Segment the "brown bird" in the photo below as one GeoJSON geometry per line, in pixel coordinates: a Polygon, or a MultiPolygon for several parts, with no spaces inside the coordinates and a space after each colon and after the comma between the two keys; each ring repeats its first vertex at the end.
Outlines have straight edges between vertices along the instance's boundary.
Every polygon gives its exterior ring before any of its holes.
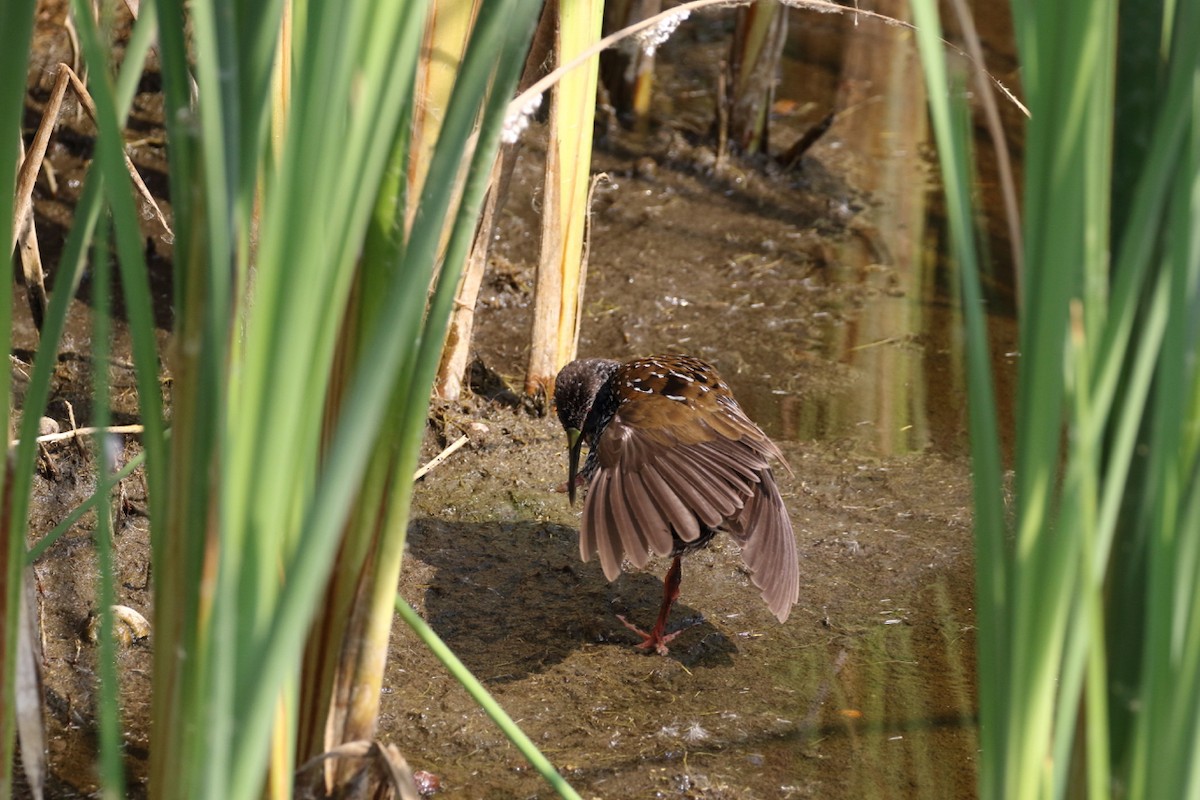
{"type": "Polygon", "coordinates": [[[669,611],[679,592],[682,554],[706,545],[720,529],[737,539],[753,582],[772,613],[783,623],[799,597],[799,569],[793,529],[768,462],[775,457],[789,470],[779,449],[745,414],[713,366],[692,356],[664,355],[622,363],[604,359],[578,359],[563,368],[556,379],[555,404],[570,444],[567,490],[573,504],[577,484],[588,484],[580,532],[580,554],[586,562],[597,552],[606,578],[612,582],[620,573],[623,559],[643,568],[651,554],[674,557],[664,582],[663,599],[655,626],[647,633],[619,616],[622,622],[645,639],[637,646],[664,654],[679,631],[665,633],[669,611]],[[579,469],[582,444],[590,446],[585,464],[579,469]]]}

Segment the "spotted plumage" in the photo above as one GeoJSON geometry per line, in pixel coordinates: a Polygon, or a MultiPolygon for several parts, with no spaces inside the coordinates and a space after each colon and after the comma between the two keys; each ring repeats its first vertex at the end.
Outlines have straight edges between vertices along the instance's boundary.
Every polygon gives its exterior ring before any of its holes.
{"type": "Polygon", "coordinates": [[[618,577],[624,560],[640,568],[654,555],[674,557],[658,622],[641,645],[666,653],[666,644],[675,634],[665,634],[666,617],[678,590],[680,555],[708,543],[718,530],[728,531],[742,546],[742,556],[766,604],[781,622],[786,619],[799,594],[799,570],[793,530],[769,464],[772,458],[786,464],[777,446],[748,418],[714,368],[698,358],[671,354],[621,363],[604,359],[581,359],[565,366],[556,380],[555,405],[571,444],[568,489],[573,503],[577,483],[587,484],[580,536],[580,553],[585,562],[597,554],[608,580],[618,577]],[[590,450],[580,470],[580,450],[585,442],[590,450]]]}

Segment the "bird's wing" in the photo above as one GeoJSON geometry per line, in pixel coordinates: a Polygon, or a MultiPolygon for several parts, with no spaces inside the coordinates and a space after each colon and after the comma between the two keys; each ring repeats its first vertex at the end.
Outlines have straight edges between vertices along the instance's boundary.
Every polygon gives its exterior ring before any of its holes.
{"type": "Polygon", "coordinates": [[[760,490],[749,497],[738,515],[727,523],[727,528],[742,545],[742,557],[750,571],[752,583],[761,590],[762,598],[781,623],[786,621],[792,607],[799,599],[799,566],[795,537],[790,520],[773,475],[768,468],[760,474],[760,490]]]}
{"type": "Polygon", "coordinates": [[[661,395],[648,395],[620,407],[594,444],[596,467],[586,499],[581,527],[580,548],[584,561],[597,551],[607,579],[616,579],[624,557],[637,567],[644,566],[651,554],[668,555],[675,549],[672,532],[686,543],[700,538],[703,527],[715,529],[732,520],[744,518],[748,502],[759,492],[764,473],[769,475],[768,457],[778,455],[777,447],[733,403],[731,413],[698,413],[678,408],[681,402],[661,395]]]}

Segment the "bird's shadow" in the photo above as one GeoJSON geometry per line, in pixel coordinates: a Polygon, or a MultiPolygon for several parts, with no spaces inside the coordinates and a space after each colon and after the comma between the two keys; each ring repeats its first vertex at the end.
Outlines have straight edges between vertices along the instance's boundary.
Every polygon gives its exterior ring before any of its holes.
{"type": "MultiPolygon", "coordinates": [[[[481,678],[494,681],[514,681],[558,663],[588,644],[610,644],[633,658],[640,657],[636,635],[626,629],[614,615],[621,614],[646,628],[653,623],[662,595],[662,583],[655,566],[665,572],[670,563],[662,558],[644,572],[626,573],[610,585],[596,562],[580,562],[575,529],[561,525],[534,521],[475,523],[460,523],[420,517],[411,523],[408,534],[409,553],[434,570],[423,581],[426,620],[467,666],[481,678]]],[[[732,641],[686,604],[675,603],[668,630],[686,629],[671,643],[669,657],[688,667],[729,665],[737,649],[732,641]]]]}

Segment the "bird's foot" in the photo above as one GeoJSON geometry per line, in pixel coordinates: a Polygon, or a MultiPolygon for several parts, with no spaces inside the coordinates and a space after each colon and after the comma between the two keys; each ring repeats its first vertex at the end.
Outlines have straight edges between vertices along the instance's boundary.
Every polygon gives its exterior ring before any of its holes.
{"type": "Polygon", "coordinates": [[[652,649],[660,655],[667,656],[670,649],[666,646],[683,631],[699,623],[699,620],[692,621],[681,628],[670,633],[665,633],[661,626],[657,626],[649,632],[647,632],[629,621],[622,615],[617,614],[617,619],[621,621],[624,626],[643,637],[643,641],[636,645],[637,649],[647,650],[652,649]]]}
{"type": "MultiPolygon", "coordinates": [[[[569,481],[565,481],[554,487],[553,491],[556,493],[567,493],[569,489],[569,481]]],[[[575,482],[576,487],[581,487],[587,484],[582,475],[576,477],[575,482]]]]}

